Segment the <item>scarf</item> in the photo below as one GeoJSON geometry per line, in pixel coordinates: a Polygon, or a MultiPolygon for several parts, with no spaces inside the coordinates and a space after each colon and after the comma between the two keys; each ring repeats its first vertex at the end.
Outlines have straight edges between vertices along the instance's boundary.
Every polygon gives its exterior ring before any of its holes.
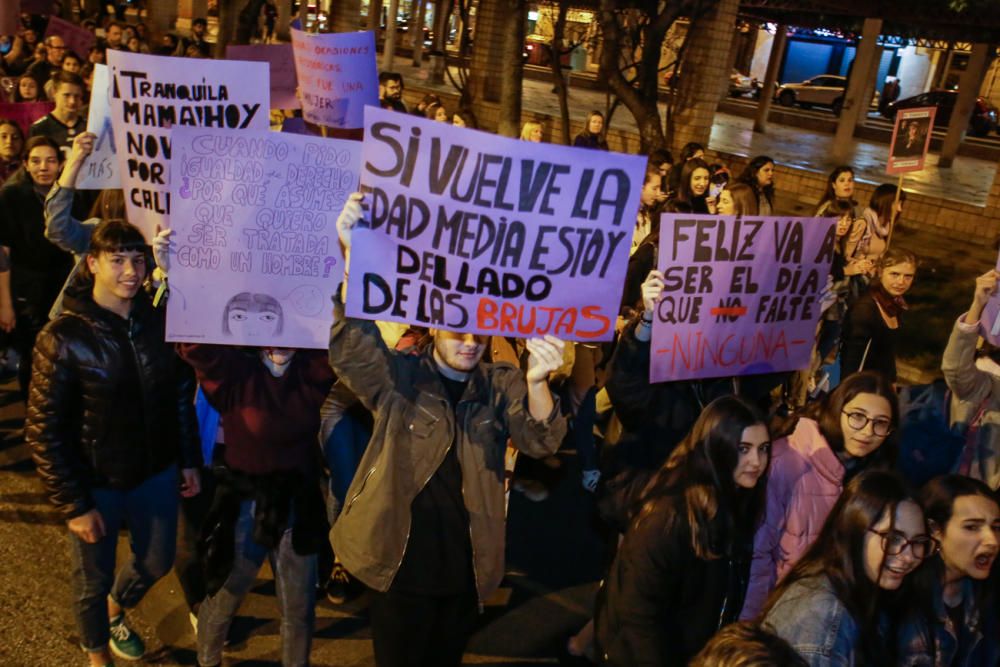
{"type": "Polygon", "coordinates": [[[902,312],[908,309],[908,305],[902,296],[895,297],[889,294],[879,282],[874,282],[870,289],[872,296],[876,303],[888,317],[896,318],[902,312]]]}

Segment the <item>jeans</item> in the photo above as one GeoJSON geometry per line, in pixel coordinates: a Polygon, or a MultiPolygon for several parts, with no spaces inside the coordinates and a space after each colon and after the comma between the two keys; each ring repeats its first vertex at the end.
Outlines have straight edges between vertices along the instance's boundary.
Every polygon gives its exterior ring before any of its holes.
{"type": "Polygon", "coordinates": [[[316,573],[316,554],[298,555],[292,545],[292,516],[278,546],[270,551],[253,541],[254,515],[254,502],[245,500],[241,505],[235,529],[235,552],[232,570],[221,590],[201,603],[198,615],[198,660],[200,665],[216,665],[221,663],[223,646],[231,623],[243,599],[252,586],[265,558],[269,558],[276,581],[276,590],[281,613],[282,664],[286,667],[308,666],[315,619],[316,573]]]}
{"type": "Polygon", "coordinates": [[[104,523],[107,534],[95,544],[89,544],[71,534],[71,559],[73,572],[74,610],[84,648],[90,651],[103,649],[109,642],[108,595],[125,609],[134,608],[155,582],[169,572],[174,559],[178,512],[178,477],[176,467],[171,466],[128,491],[100,488],[91,489],[91,495],[104,523]],[[132,555],[115,576],[115,560],[119,531],[123,521],[127,524],[132,555]]]}

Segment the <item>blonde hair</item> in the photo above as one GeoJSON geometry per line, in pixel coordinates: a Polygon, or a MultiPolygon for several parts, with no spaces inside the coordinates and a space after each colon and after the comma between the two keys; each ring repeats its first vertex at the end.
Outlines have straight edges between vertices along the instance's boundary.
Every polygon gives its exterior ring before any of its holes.
{"type": "Polygon", "coordinates": [[[542,130],[542,123],[535,121],[526,121],[523,126],[520,135],[520,140],[531,141],[531,135],[536,129],[540,131],[542,130]]]}

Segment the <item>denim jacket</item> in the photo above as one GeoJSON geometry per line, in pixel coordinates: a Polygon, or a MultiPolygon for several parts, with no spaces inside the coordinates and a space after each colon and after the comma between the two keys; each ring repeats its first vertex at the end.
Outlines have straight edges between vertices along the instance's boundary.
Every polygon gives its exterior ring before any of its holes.
{"type": "Polygon", "coordinates": [[[811,667],[851,667],[856,664],[855,646],[859,632],[856,622],[836,596],[826,575],[799,581],[790,586],[763,619],[763,625],[788,642],[806,661],[811,667]]]}
{"type": "Polygon", "coordinates": [[[924,615],[915,614],[907,619],[901,626],[898,638],[899,665],[907,667],[968,667],[997,664],[998,643],[996,639],[985,638],[983,620],[973,602],[975,598],[975,588],[971,579],[966,579],[963,586],[963,609],[964,623],[969,642],[961,662],[954,662],[958,650],[959,633],[945,607],[940,586],[934,592],[934,602],[935,618],[930,629],[924,615]]]}

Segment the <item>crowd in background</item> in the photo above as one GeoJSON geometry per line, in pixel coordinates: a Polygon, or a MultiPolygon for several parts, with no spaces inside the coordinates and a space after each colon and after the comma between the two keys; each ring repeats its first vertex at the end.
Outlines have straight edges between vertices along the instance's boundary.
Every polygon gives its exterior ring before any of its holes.
{"type": "MultiPolygon", "coordinates": [[[[976,360],[993,349],[979,344],[981,316],[1000,276],[990,270],[971,285],[970,307],[959,312],[941,364],[948,391],[926,388],[923,401],[938,400],[940,425],[912,407],[916,393],[898,378],[896,349],[920,260],[892,241],[907,197],[892,184],[877,186],[867,203],[855,200],[855,173],[849,165],[834,168],[814,216],[835,220],[835,258],[825,287],[810,365],[797,372],[650,384],[650,329],[666,278],[656,269],[662,215],[676,213],[754,217],[778,214],[774,159],[758,155],[736,176],[699,144],[649,154],[614,341],[603,345],[483,336],[356,320],[345,316],[342,285],[331,285],[335,314],[328,351],[164,343],[162,294],[170,283],[171,231],[159,230],[151,246],[127,220],[122,190],[76,191],[76,180],[96,138],[85,130],[94,63],[103,63],[108,49],[197,58],[210,56],[203,18],[194,20],[190,37],[153,36],[145,25],[85,19],[99,37],[85,59],[45,32],[43,17],[26,17],[20,34],[0,39],[0,75],[10,78],[9,102],[52,101],[54,108],[27,128],[0,117],[0,329],[27,408],[25,433],[46,489],[72,534],[73,606],[82,645],[93,666],[142,657],[145,643],[125,619],[153,583],[175,568],[190,612],[200,665],[221,665],[229,625],[267,558],[278,583],[283,665],[308,665],[318,593],[339,605],[366,593],[377,665],[458,665],[480,608],[502,580],[508,491],[542,503],[551,491],[551,470],[567,465],[559,449],[576,452],[585,499],[601,522],[608,558],[591,621],[565,642],[563,660],[621,666],[692,665],[1000,665],[1000,602],[996,561],[1000,547],[1000,378],[976,360]],[[949,436],[950,457],[919,458],[933,425],[949,436]],[[131,557],[116,567],[114,554],[122,524],[131,534],[131,557]]],[[[407,108],[402,75],[383,71],[379,80],[382,107],[472,129],[480,125],[469,109],[450,109],[433,93],[407,108]]],[[[227,305],[226,327],[282,317],[267,297],[246,292],[227,305]]],[[[591,110],[572,145],[607,152],[604,114],[591,110]]],[[[364,199],[355,194],[337,218],[338,234],[349,263],[351,230],[363,216],[364,199]]],[[[542,142],[544,123],[525,122],[520,139],[542,142]]]]}

